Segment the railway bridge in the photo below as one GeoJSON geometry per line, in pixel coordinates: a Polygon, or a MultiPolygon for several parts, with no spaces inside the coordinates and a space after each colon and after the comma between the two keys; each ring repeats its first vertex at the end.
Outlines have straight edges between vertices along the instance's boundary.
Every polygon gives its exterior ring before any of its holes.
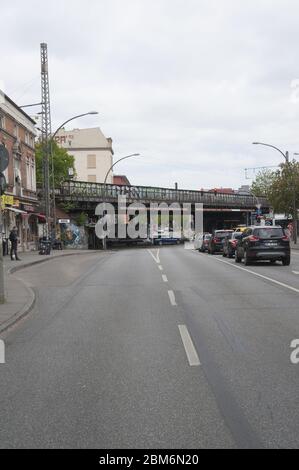
{"type": "Polygon", "coordinates": [[[151,203],[168,203],[191,204],[191,211],[194,215],[196,204],[203,204],[203,215],[204,230],[210,233],[213,229],[224,228],[230,228],[239,224],[250,224],[252,214],[256,213],[258,208],[261,213],[268,213],[270,208],[268,201],[265,198],[252,195],[230,194],[218,192],[202,191],[145,186],[121,185],[83,182],[71,180],[63,183],[55,192],[55,199],[57,204],[61,203],[69,205],[71,214],[77,214],[82,212],[87,213],[90,221],[88,228],[93,229],[96,221],[95,214],[95,209],[98,204],[104,202],[110,203],[114,205],[117,213],[118,196],[126,196],[126,201],[128,205],[135,202],[142,203],[149,209],[151,203]]]}

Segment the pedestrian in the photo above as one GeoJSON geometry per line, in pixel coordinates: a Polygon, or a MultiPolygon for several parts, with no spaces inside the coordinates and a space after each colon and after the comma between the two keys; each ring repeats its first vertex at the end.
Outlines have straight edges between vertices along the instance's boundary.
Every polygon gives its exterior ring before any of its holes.
{"type": "Polygon", "coordinates": [[[18,246],[18,238],[17,227],[14,226],[10,233],[9,239],[11,243],[10,255],[12,261],[15,257],[15,260],[20,261],[20,259],[18,256],[17,250],[18,246]]]}

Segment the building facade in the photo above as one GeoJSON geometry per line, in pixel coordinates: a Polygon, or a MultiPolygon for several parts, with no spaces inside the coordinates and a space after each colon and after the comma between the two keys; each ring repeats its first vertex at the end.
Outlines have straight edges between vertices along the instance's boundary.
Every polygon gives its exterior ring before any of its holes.
{"type": "Polygon", "coordinates": [[[122,185],[129,186],[131,185],[130,182],[126,176],[127,175],[114,175],[113,178],[113,184],[115,185],[119,185],[124,186],[122,185]]]}
{"type": "Polygon", "coordinates": [[[7,253],[9,233],[13,226],[17,226],[21,252],[35,248],[36,247],[38,234],[38,222],[36,184],[35,147],[35,139],[36,135],[35,122],[17,105],[6,95],[0,91],[0,144],[4,145],[8,151],[9,155],[9,164],[4,173],[7,183],[7,187],[5,193],[1,198],[2,220],[2,233],[4,249],[4,253],[7,253]]]}
{"type": "MultiPolygon", "coordinates": [[[[74,129],[69,131],[62,129],[56,137],[56,143],[67,150],[69,154],[74,156],[76,173],[75,180],[94,183],[103,183],[105,179],[106,175],[113,163],[113,158],[112,139],[105,137],[100,128],[89,128],[85,129],[74,129]]],[[[106,182],[112,184],[113,182],[113,175],[110,171],[106,182]]]]}

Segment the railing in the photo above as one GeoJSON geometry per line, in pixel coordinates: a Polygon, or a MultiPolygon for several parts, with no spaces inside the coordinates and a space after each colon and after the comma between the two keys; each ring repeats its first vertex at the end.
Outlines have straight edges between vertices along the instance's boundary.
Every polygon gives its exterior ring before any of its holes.
{"type": "Polygon", "coordinates": [[[60,188],[55,190],[57,198],[65,198],[69,200],[85,201],[87,200],[91,201],[95,200],[99,201],[116,201],[118,196],[125,195],[129,201],[159,202],[198,203],[214,207],[232,207],[247,208],[256,207],[257,203],[264,207],[269,207],[269,203],[265,198],[248,195],[218,193],[204,191],[186,190],[178,190],[169,188],[149,187],[144,186],[118,185],[71,181],[62,184],[60,188]]]}

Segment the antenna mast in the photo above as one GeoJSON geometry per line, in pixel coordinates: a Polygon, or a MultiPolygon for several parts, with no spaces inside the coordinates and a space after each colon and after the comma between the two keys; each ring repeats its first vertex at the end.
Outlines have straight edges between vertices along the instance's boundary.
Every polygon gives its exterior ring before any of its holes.
{"type": "Polygon", "coordinates": [[[43,164],[43,189],[45,205],[46,225],[46,236],[50,236],[50,228],[49,224],[50,214],[50,193],[49,162],[51,155],[51,145],[50,141],[51,137],[51,123],[50,100],[48,68],[48,51],[46,43],[41,43],[41,91],[42,113],[41,115],[42,119],[42,124],[41,128],[42,132],[43,164]]]}

